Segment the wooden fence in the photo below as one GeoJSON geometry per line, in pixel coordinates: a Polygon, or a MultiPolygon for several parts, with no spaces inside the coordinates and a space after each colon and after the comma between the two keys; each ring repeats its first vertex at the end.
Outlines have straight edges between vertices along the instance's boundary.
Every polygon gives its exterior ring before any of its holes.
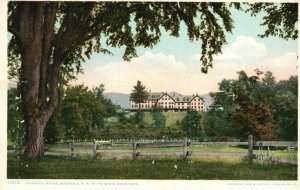
{"type": "Polygon", "coordinates": [[[148,156],[174,156],[181,157],[185,158],[189,156],[207,156],[230,157],[237,157],[246,158],[249,164],[252,164],[254,159],[271,162],[286,163],[293,164],[297,164],[297,160],[285,159],[280,159],[276,157],[270,153],[270,148],[279,147],[284,148],[286,147],[289,152],[298,148],[297,142],[283,141],[254,141],[251,135],[248,138],[248,142],[189,142],[186,137],[180,141],[155,142],[151,143],[133,142],[131,146],[125,145],[116,145],[109,141],[94,141],[92,145],[78,145],[70,144],[68,145],[64,144],[47,145],[45,151],[45,152],[68,155],[72,157],[79,155],[86,155],[91,156],[95,159],[100,159],[106,157],[129,157],[135,160],[139,157],[148,156]],[[240,153],[242,152],[217,152],[189,151],[189,148],[191,145],[196,146],[248,146],[248,152],[240,153]],[[154,152],[150,149],[169,148],[173,148],[175,147],[179,148],[177,152],[156,151],[154,152]],[[83,150],[90,151],[90,153],[86,153],[75,151],[80,149],[83,150]],[[258,148],[258,154],[254,154],[253,150],[258,148]],[[267,150],[267,154],[263,154],[263,149],[267,150]],[[66,149],[64,151],[59,149],[66,149]]]}
{"type": "Polygon", "coordinates": [[[163,142],[145,143],[141,143],[133,142],[132,146],[104,146],[100,144],[97,143],[99,142],[94,142],[93,151],[93,158],[96,159],[99,157],[108,156],[132,156],[132,159],[135,160],[139,157],[142,156],[180,156],[185,157],[189,156],[188,151],[189,142],[188,141],[186,137],[182,142],[163,142]],[[158,148],[170,148],[172,147],[182,147],[182,152],[140,152],[139,150],[143,149],[158,148]],[[118,150],[118,152],[103,152],[106,150],[118,150]],[[128,150],[133,150],[129,153],[128,150]],[[128,151],[126,152],[122,152],[123,149],[123,151],[128,151]],[[97,151],[99,150],[100,152],[97,151]]]}

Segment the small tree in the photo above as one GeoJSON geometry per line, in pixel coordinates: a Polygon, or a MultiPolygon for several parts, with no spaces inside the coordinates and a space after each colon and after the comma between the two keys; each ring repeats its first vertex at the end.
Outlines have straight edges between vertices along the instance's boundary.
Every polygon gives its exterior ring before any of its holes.
{"type": "Polygon", "coordinates": [[[132,91],[132,93],[130,95],[130,99],[137,104],[138,104],[138,114],[137,112],[138,120],[138,126],[140,126],[141,125],[142,117],[140,109],[141,107],[140,105],[146,101],[149,95],[147,91],[146,90],[146,86],[142,85],[141,81],[138,80],[136,85],[132,91]]]}
{"type": "Polygon", "coordinates": [[[166,116],[163,114],[161,109],[156,107],[155,107],[151,113],[152,118],[154,122],[156,128],[159,129],[165,128],[166,124],[166,116]]]}
{"type": "Polygon", "coordinates": [[[197,136],[203,133],[204,130],[202,130],[201,121],[201,115],[197,112],[193,110],[188,110],[186,115],[183,119],[181,123],[181,128],[188,133],[190,137],[195,136],[197,136]]]}

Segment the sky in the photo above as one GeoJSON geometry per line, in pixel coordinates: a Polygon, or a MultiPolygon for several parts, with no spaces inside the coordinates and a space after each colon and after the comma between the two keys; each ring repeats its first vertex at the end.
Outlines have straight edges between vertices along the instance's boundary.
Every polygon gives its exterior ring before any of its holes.
{"type": "Polygon", "coordinates": [[[93,54],[91,59],[82,64],[84,73],[79,75],[76,81],[72,81],[72,84],[83,84],[91,88],[104,84],[105,88],[105,92],[130,93],[138,79],[152,92],[169,92],[176,91],[186,95],[195,93],[204,94],[218,91],[218,83],[224,79],[236,79],[238,71],[244,70],[249,75],[254,74],[254,70],[258,69],[264,72],[271,71],[274,75],[277,81],[282,80],[286,80],[292,75],[297,75],[297,66],[298,40],[286,40],[276,37],[260,38],[256,35],[264,33],[265,27],[259,26],[262,21],[263,14],[251,18],[250,14],[235,10],[231,10],[235,28],[233,30],[232,34],[226,34],[228,44],[223,47],[223,53],[214,57],[213,68],[208,70],[208,74],[201,73],[201,69],[200,54],[201,50],[200,41],[190,42],[187,36],[186,28],[182,25],[180,32],[180,37],[176,38],[170,36],[164,31],[160,41],[153,49],[138,48],[138,57],[133,59],[129,62],[123,61],[122,56],[125,48],[108,48],[114,55],[93,54]]]}

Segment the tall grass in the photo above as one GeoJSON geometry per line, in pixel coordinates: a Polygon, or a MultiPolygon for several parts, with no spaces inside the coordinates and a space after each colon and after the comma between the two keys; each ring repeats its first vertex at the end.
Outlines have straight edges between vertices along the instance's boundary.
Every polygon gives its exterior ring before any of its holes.
{"type": "Polygon", "coordinates": [[[297,180],[297,166],[280,164],[276,165],[263,165],[257,162],[252,165],[249,165],[241,159],[235,158],[222,159],[218,158],[212,158],[208,159],[203,157],[190,159],[150,158],[143,158],[133,161],[129,159],[113,160],[104,160],[76,159],[71,160],[67,158],[47,156],[41,159],[29,159],[14,157],[8,157],[8,179],[185,179],[226,180],[297,180]]]}

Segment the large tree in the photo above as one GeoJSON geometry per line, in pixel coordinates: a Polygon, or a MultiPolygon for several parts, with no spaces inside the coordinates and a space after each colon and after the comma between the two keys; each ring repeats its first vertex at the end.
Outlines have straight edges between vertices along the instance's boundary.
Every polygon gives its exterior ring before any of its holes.
{"type": "Polygon", "coordinates": [[[147,99],[149,95],[149,94],[146,89],[146,86],[145,86],[138,80],[136,85],[134,87],[131,94],[130,95],[130,99],[137,104],[138,104],[138,112],[136,116],[137,116],[137,120],[138,126],[140,126],[142,121],[141,104],[142,103],[144,103],[147,99]]]}
{"type": "Polygon", "coordinates": [[[238,80],[235,80],[232,85],[235,101],[237,102],[238,106],[232,114],[232,118],[234,119],[235,125],[240,136],[246,138],[250,135],[254,136],[260,140],[270,140],[274,138],[275,134],[275,126],[273,118],[272,111],[269,104],[267,94],[263,91],[260,90],[261,83],[260,78],[262,71],[256,70],[256,75],[249,76],[243,71],[238,72],[238,80]]]}
{"type": "Polygon", "coordinates": [[[116,47],[125,46],[124,59],[129,60],[133,57],[137,56],[135,46],[151,47],[159,42],[162,27],[173,36],[179,36],[181,20],[187,25],[188,35],[191,41],[196,40],[202,40],[202,61],[205,69],[211,64],[213,55],[221,52],[221,48],[226,42],[224,31],[232,32],[232,20],[226,4],[222,3],[167,3],[89,2],[80,3],[70,2],[9,2],[8,7],[8,30],[12,35],[9,46],[9,63],[12,68],[18,68],[16,59],[21,61],[18,77],[23,105],[23,110],[27,134],[27,145],[24,153],[29,157],[43,156],[43,135],[46,124],[56,108],[58,97],[58,88],[61,77],[65,77],[80,67],[80,62],[84,60],[83,52],[88,59],[92,52],[102,53],[109,53],[106,49],[102,48],[100,39],[105,38],[107,46],[116,47]],[[200,18],[199,24],[194,23],[196,18],[200,18]],[[221,22],[217,22],[219,17],[221,22]]]}
{"type": "Polygon", "coordinates": [[[59,84],[63,79],[68,78],[81,69],[80,64],[85,58],[89,58],[92,52],[111,53],[101,45],[103,39],[108,47],[125,47],[123,59],[128,60],[137,55],[135,48],[139,46],[146,47],[152,47],[160,41],[161,29],[165,29],[170,35],[178,37],[182,21],[187,26],[188,36],[191,41],[197,40],[201,41],[201,53],[202,71],[206,73],[208,68],[212,67],[213,55],[221,53],[221,49],[226,42],[225,32],[232,32],[233,22],[227,4],[223,3],[203,3],[195,2],[191,3],[183,2],[146,3],[142,2],[79,2],[31,2],[8,2],[8,30],[12,35],[9,44],[8,60],[10,68],[9,74],[17,76],[21,97],[26,130],[26,145],[25,154],[29,157],[43,156],[43,135],[46,124],[57,106],[59,84]]]}

